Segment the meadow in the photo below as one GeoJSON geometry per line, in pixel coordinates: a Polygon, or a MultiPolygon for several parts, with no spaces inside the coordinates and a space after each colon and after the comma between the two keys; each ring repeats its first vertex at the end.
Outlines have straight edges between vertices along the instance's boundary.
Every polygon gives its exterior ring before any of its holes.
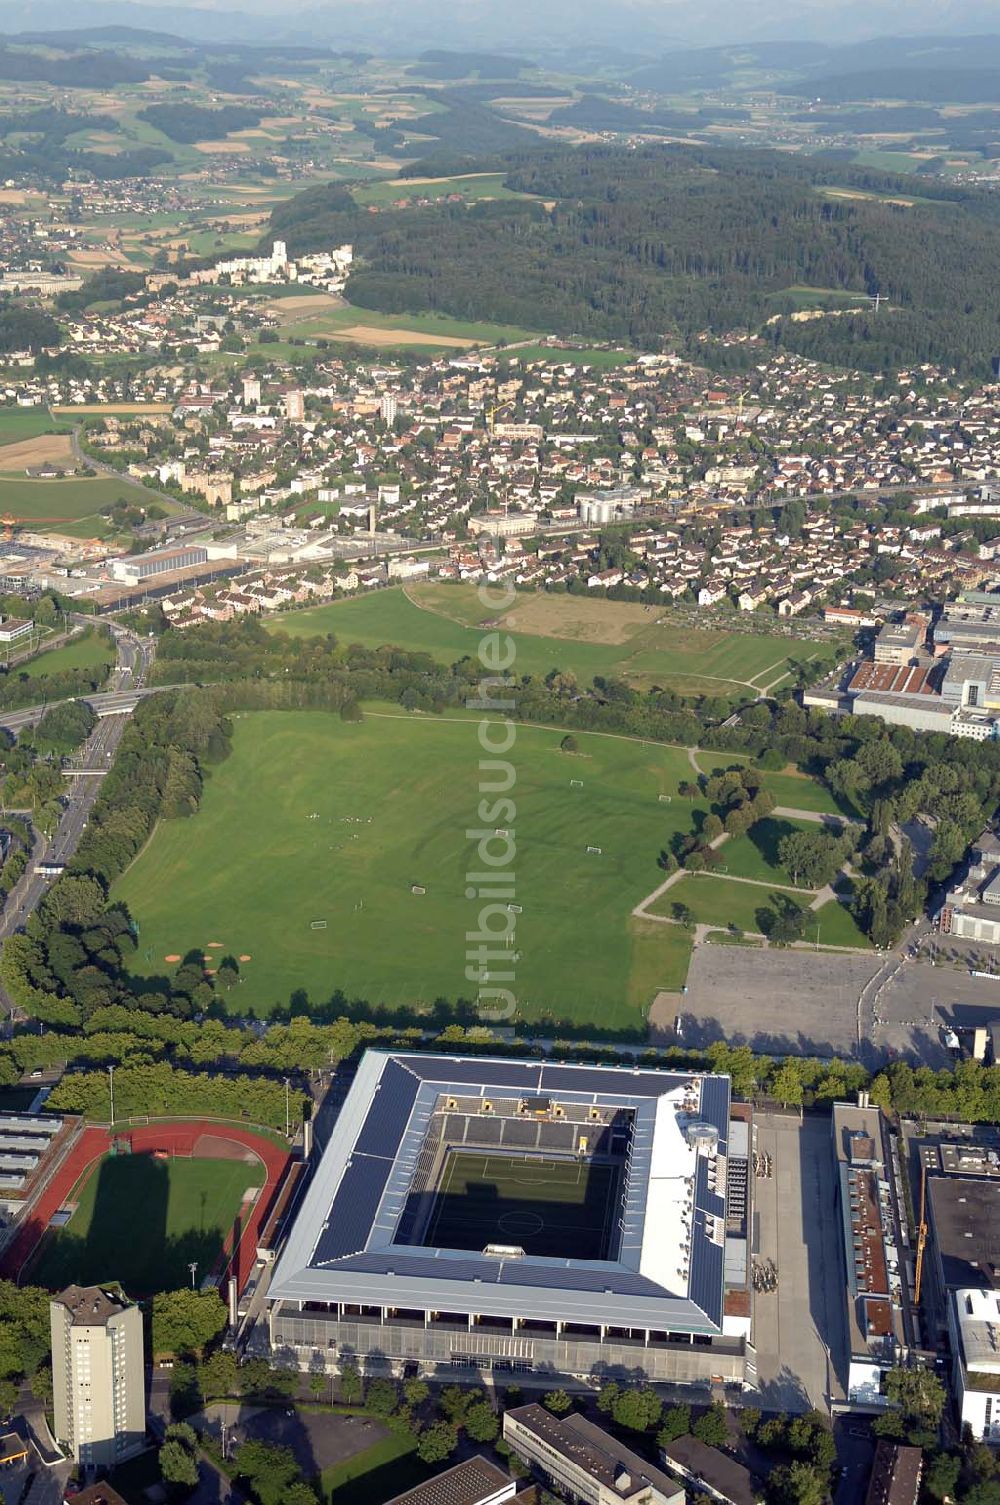
{"type": "Polygon", "coordinates": [[[87,521],[89,527],[75,532],[92,531],[96,536],[107,529],[107,522],[100,515],[100,510],[123,497],[130,500],[141,499],[141,493],[124,481],[114,477],[47,479],[31,479],[0,473],[0,515],[9,515],[25,525],[57,528],[63,524],[77,524],[87,521]]]}
{"type": "Polygon", "coordinates": [[[115,649],[106,633],[88,630],[55,649],[44,650],[29,660],[17,666],[17,673],[34,677],[45,676],[73,669],[96,669],[103,666],[106,672],[116,661],[115,649]]]}
{"type": "MultiPolygon", "coordinates": [[[[271,301],[270,310],[278,319],[281,334],[311,341],[324,339],[371,345],[376,347],[407,346],[461,349],[536,339],[536,332],[516,326],[472,320],[462,320],[435,313],[386,314],[320,294],[310,298],[280,297],[271,301]]],[[[273,352],[272,344],[261,348],[273,352]]]]}
{"type": "MultiPolygon", "coordinates": [[[[476,928],[480,905],[465,876],[483,867],[468,831],[480,829],[476,721],[434,718],[396,711],[370,712],[356,725],[319,712],[252,712],[235,718],[232,756],[210,774],[199,813],[191,820],[164,822],[114,890],[139,924],[137,970],[163,977],[188,950],[248,957],[229,998],[234,1011],[268,1012],[302,990],[313,1005],[326,1003],[338,988],[352,999],[429,1011],[437,999],[473,998],[477,988],[466,977],[466,933],[476,928]]],[[[630,911],[658,882],[657,853],[676,831],[690,831],[698,804],[678,797],[678,783],[691,775],[685,750],[579,732],[575,756],[560,751],[561,732],[519,726],[511,759],[516,771],[514,832],[517,917],[512,957],[519,1018],[623,1031],[644,1029],[644,1013],[658,989],[678,989],[685,980],[691,940],[681,928],[631,919],[630,911]]]]}
{"type": "MultiPolygon", "coordinates": [[[[58,423],[46,408],[6,408],[0,408],[0,447],[16,444],[44,435],[66,432],[67,425],[58,423]]],[[[0,467],[4,458],[0,451],[0,467]]]]}
{"type": "Polygon", "coordinates": [[[87,1284],[118,1280],[132,1296],[146,1296],[161,1290],[175,1289],[190,1284],[189,1262],[196,1260],[198,1278],[209,1276],[238,1215],[246,1189],[263,1184],[263,1167],[238,1160],[180,1158],[160,1159],[144,1154],[104,1157],[75,1191],[76,1208],[65,1227],[48,1231],[32,1270],[32,1281],[57,1290],[70,1281],[87,1284]]]}
{"type": "MultiPolygon", "coordinates": [[[[691,627],[662,608],[576,596],[524,593],[498,622],[501,629],[512,634],[516,650],[515,672],[545,675],[556,667],[587,683],[596,675],[618,675],[643,688],[659,686],[690,696],[724,696],[773,689],[788,681],[791,660],[820,657],[832,661],[835,645],[760,633],[691,627]]],[[[344,641],[375,647],[391,644],[429,653],[446,664],[476,654],[485,624],[497,620],[472,586],[426,585],[381,590],[361,598],[280,615],[268,624],[271,630],[304,636],[333,632],[344,641]]]]}

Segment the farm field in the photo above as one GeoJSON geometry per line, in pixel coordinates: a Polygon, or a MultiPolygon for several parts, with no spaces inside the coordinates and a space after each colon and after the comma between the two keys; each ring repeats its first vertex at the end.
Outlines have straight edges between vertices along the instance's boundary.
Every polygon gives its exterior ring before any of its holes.
{"type": "Polygon", "coordinates": [[[474,346],[533,339],[536,333],[516,326],[456,319],[433,313],[387,314],[350,304],[332,296],[320,295],[316,297],[280,297],[272,300],[269,307],[279,320],[282,333],[309,340],[322,338],[383,346],[410,345],[445,348],[470,348],[474,346]]]}
{"type": "Polygon", "coordinates": [[[544,674],[557,667],[588,683],[596,674],[624,676],[640,687],[663,686],[690,695],[722,696],[773,687],[787,678],[790,661],[818,656],[833,660],[834,645],[716,628],[691,628],[659,608],[563,595],[523,594],[501,618],[481,601],[474,587],[429,584],[382,590],[365,597],[281,615],[268,626],[298,636],[332,632],[344,640],[372,647],[392,644],[430,653],[445,663],[476,653],[485,623],[492,622],[513,636],[517,650],[516,671],[544,674]]]}
{"type": "Polygon", "coordinates": [[[354,201],[363,206],[389,207],[401,199],[438,201],[457,194],[464,201],[529,198],[533,196],[515,192],[506,188],[503,181],[505,173],[483,173],[437,178],[396,178],[356,186],[353,192],[354,201]]]}
{"type": "Polygon", "coordinates": [[[86,631],[79,637],[59,647],[41,652],[31,659],[18,665],[15,672],[33,677],[49,675],[72,669],[95,669],[102,665],[107,669],[115,662],[116,656],[114,646],[104,632],[86,631]]]}
{"type": "Polygon", "coordinates": [[[0,514],[8,514],[25,524],[57,528],[62,524],[93,520],[93,532],[98,535],[102,527],[107,530],[107,523],[99,514],[99,509],[125,497],[133,500],[141,495],[136,489],[115,477],[73,478],[48,480],[9,476],[0,472],[0,514]]]}
{"type": "Polygon", "coordinates": [[[36,437],[66,432],[67,426],[59,423],[45,408],[0,408],[0,467],[6,467],[8,458],[2,451],[9,446],[19,445],[36,437]]]}
{"type": "MultiPolygon", "coordinates": [[[[428,1009],[439,999],[472,998],[476,989],[465,977],[466,932],[478,925],[479,901],[467,897],[467,874],[481,869],[476,842],[480,746],[474,721],[413,716],[372,711],[357,725],[321,712],[257,712],[237,717],[232,756],[211,774],[199,813],[189,821],[165,822],[114,890],[140,926],[136,967],[149,976],[173,970],[166,958],[213,945],[246,959],[232,1007],[266,1012],[302,989],[314,1004],[327,1002],[338,988],[350,999],[428,1009]]],[[[511,756],[516,772],[516,934],[515,987],[519,1017],[640,1031],[644,1010],[659,988],[678,988],[685,980],[690,941],[681,929],[630,919],[630,910],[657,883],[656,854],[675,831],[690,831],[696,804],[678,797],[677,786],[691,769],[683,750],[579,733],[577,755],[560,752],[560,732],[521,727],[511,756]]]]}
{"type": "Polygon", "coordinates": [[[135,1297],[190,1284],[189,1262],[197,1260],[199,1277],[209,1276],[238,1215],[247,1189],[263,1185],[264,1167],[242,1161],[174,1157],[163,1160],[147,1154],[107,1156],[91,1169],[81,1187],[74,1190],[76,1208],[65,1227],[48,1232],[32,1271],[32,1279],[55,1290],[72,1281],[86,1285],[114,1279],[135,1297]]]}

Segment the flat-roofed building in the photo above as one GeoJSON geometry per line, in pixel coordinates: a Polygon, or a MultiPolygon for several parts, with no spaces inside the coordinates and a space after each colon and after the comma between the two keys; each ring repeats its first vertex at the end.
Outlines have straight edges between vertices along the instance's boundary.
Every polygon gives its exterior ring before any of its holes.
{"type": "Polygon", "coordinates": [[[516,1481],[494,1464],[482,1456],[476,1456],[460,1463],[427,1481],[386,1501],[383,1505],[499,1505],[513,1498],[517,1489],[516,1481]]]}
{"type": "Polygon", "coordinates": [[[952,1386],[962,1428],[967,1426],[977,1441],[995,1444],[1000,1442],[1000,1282],[994,1269],[992,1287],[960,1289],[952,1292],[949,1307],[949,1327],[953,1360],[952,1386]]]}
{"type": "Polygon", "coordinates": [[[654,1466],[578,1413],[559,1419],[538,1404],[531,1404],[504,1412],[503,1439],[532,1470],[562,1494],[588,1505],[684,1505],[685,1491],[681,1482],[654,1466]]]}
{"type": "Polygon", "coordinates": [[[923,644],[926,632],[926,621],[921,618],[907,617],[902,623],[885,623],[877,632],[874,648],[874,659],[877,664],[905,665],[911,662],[923,644]]]}
{"type": "Polygon", "coordinates": [[[846,1303],[848,1346],[847,1400],[865,1405],[887,1404],[881,1386],[884,1374],[900,1362],[906,1347],[903,1314],[904,1294],[896,1236],[897,1219],[893,1191],[887,1175],[882,1116],[879,1108],[863,1101],[856,1105],[836,1102],[833,1107],[833,1130],[846,1284],[846,1303]]]}

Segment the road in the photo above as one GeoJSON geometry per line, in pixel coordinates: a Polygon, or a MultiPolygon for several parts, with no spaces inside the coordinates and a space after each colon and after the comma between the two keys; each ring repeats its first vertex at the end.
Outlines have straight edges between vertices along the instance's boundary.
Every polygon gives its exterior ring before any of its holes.
{"type": "MultiPolygon", "coordinates": [[[[129,716],[140,695],[147,693],[141,685],[150,664],[150,645],[127,629],[116,626],[112,629],[119,661],[112,673],[122,685],[127,679],[129,686],[86,698],[100,718],[83,747],[66,767],[66,804],[61,818],[50,839],[38,834],[25,873],[10,892],[0,915],[0,940],[20,929],[46,893],[56,875],[38,872],[39,864],[64,865],[73,857],[101,788],[103,775],[109,770],[129,716]]],[[[34,707],[0,721],[13,732],[37,719],[45,707],[34,707]]]]}

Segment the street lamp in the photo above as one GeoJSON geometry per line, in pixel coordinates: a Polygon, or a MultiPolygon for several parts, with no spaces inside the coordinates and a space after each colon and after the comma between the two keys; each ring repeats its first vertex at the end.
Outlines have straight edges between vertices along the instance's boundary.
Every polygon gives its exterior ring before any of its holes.
{"type": "Polygon", "coordinates": [[[110,1087],[110,1126],[113,1130],[115,1116],[114,1101],[114,1088],[113,1083],[115,1066],[110,1064],[108,1068],[110,1087]]]}
{"type": "Polygon", "coordinates": [[[191,1261],[188,1266],[191,1278],[191,1287],[193,1291],[195,1288],[195,1279],[197,1268],[197,1261],[191,1261]]]}
{"type": "Polygon", "coordinates": [[[290,1082],[290,1078],[284,1077],[285,1093],[286,1138],[290,1137],[290,1100],[289,1096],[290,1082]]]}

